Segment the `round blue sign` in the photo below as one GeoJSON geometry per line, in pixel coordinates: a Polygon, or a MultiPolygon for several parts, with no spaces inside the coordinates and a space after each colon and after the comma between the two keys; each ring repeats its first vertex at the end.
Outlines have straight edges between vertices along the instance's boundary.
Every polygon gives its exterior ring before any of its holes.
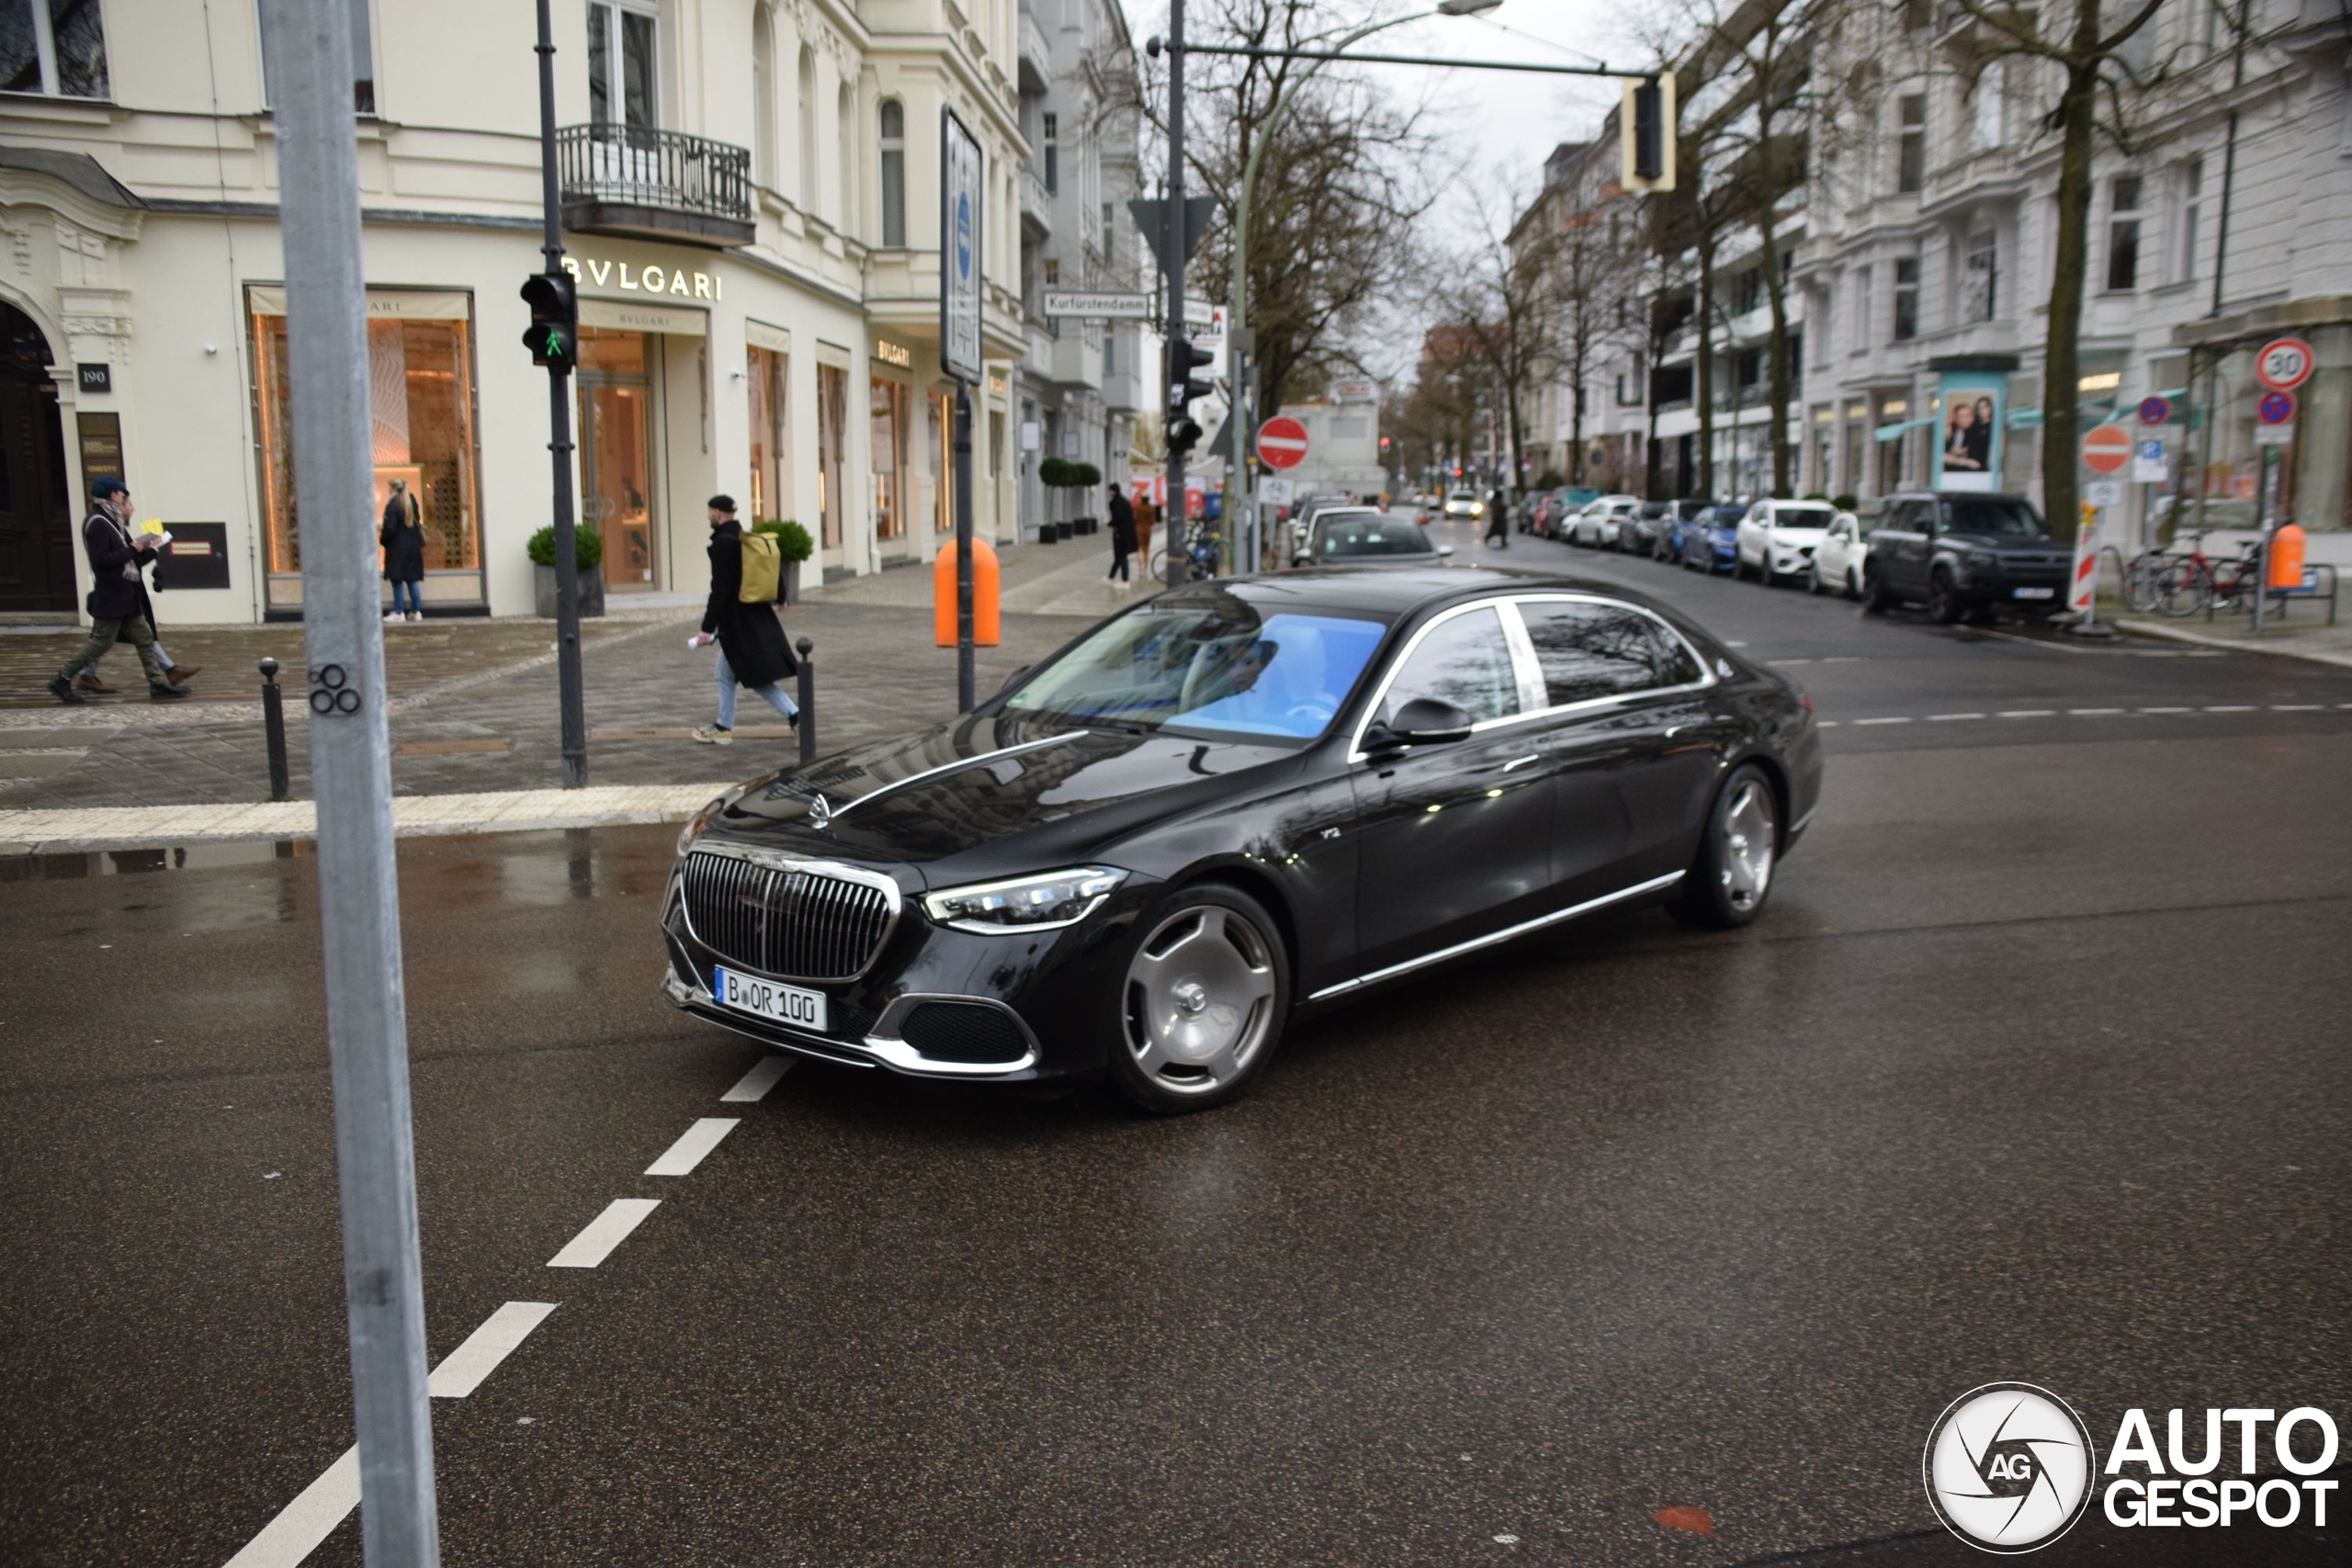
{"type": "Polygon", "coordinates": [[[2292,421],[2295,413],[2295,400],[2292,393],[2274,390],[2267,392],[2258,400],[2258,417],[2261,423],[2271,425],[2283,424],[2292,421]]]}
{"type": "Polygon", "coordinates": [[[2168,422],[2171,411],[2168,400],[2160,396],[2152,396],[2143,400],[2138,406],[2138,417],[2141,423],[2147,425],[2161,425],[2168,422]]]}

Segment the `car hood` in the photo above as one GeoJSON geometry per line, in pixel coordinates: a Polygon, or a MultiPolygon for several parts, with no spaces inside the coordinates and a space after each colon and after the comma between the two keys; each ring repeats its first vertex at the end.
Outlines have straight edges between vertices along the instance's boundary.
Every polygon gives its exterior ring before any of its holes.
{"type": "Polygon", "coordinates": [[[1296,767],[1302,753],[1289,747],[1182,736],[1092,729],[1019,716],[977,716],[857,746],[805,766],[780,770],[729,791],[706,832],[720,838],[769,844],[796,853],[910,869],[921,883],[933,886],[1085,861],[1131,832],[1230,796],[1233,776],[1256,768],[1296,767]]]}

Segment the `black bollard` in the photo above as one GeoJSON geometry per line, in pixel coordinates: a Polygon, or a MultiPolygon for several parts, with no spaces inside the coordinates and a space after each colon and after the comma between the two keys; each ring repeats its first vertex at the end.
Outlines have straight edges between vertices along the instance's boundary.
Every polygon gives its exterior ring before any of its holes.
{"type": "Polygon", "coordinates": [[[265,657],[258,662],[264,683],[262,693],[270,784],[270,800],[278,802],[288,799],[290,782],[283,709],[283,690],[277,683],[278,662],[273,658],[265,657]]]}
{"type": "Polygon", "coordinates": [[[804,765],[814,761],[817,754],[816,730],[814,717],[814,682],[811,639],[802,637],[796,645],[798,658],[797,694],[800,761],[804,765]]]}

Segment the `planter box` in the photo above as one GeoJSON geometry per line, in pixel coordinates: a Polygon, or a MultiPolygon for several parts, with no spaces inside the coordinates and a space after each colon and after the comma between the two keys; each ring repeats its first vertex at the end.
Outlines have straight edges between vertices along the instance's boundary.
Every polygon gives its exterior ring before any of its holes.
{"type": "MultiPolygon", "coordinates": [[[[602,617],[605,613],[605,585],[600,566],[577,574],[577,589],[580,614],[582,618],[602,617]]],[[[557,615],[557,574],[554,567],[535,565],[537,615],[553,620],[557,615]]]]}
{"type": "Polygon", "coordinates": [[[782,596],[779,603],[797,605],[801,601],[801,588],[804,562],[787,560],[780,563],[782,575],[782,596]]]}

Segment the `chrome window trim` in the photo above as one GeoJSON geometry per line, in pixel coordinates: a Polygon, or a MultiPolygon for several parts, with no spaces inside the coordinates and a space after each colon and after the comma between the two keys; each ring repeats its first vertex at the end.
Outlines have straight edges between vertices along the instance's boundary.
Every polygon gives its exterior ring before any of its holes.
{"type": "Polygon", "coordinates": [[[1618,902],[1669,887],[1684,878],[1686,872],[1677,871],[1534,919],[1355,977],[1308,995],[1306,1001],[1313,1002],[1345,994],[1459,956],[1513,939],[1618,902]]]}
{"type": "Polygon", "coordinates": [[[683,897],[683,877],[687,856],[701,853],[744,861],[771,870],[805,872],[869,886],[882,892],[888,908],[884,928],[865,963],[853,975],[818,979],[765,971],[729,957],[729,965],[767,978],[804,987],[849,985],[864,977],[888,947],[904,913],[905,897],[893,877],[871,869],[815,857],[802,856],[775,847],[699,840],[673,865],[672,890],[680,919],[689,936],[707,951],[719,951],[694,928],[689,901],[683,897]]]}
{"type": "MultiPolygon", "coordinates": [[[[1518,637],[1527,639],[1527,658],[1534,659],[1532,645],[1518,607],[1523,604],[1581,603],[1632,612],[1646,618],[1682,646],[1701,672],[1700,681],[1579,700],[1479,722],[1471,727],[1474,736],[1517,724],[1576,714],[1631,701],[1703,691],[1720,683],[1706,657],[1666,619],[1643,606],[1600,594],[1569,590],[1510,593],[1451,607],[1420,626],[1391,660],[1351,739],[1348,761],[1352,764],[1370,761],[1362,741],[1385,700],[1396,675],[1430,630],[1459,615],[1492,606],[1504,617],[1506,640],[1512,645],[1515,671],[1520,673],[1522,703],[1527,694],[1526,676],[1519,668],[1520,649],[1511,629],[1516,626],[1518,637]]],[[[1536,667],[1537,690],[1542,692],[1540,664],[1536,667]]]]}

